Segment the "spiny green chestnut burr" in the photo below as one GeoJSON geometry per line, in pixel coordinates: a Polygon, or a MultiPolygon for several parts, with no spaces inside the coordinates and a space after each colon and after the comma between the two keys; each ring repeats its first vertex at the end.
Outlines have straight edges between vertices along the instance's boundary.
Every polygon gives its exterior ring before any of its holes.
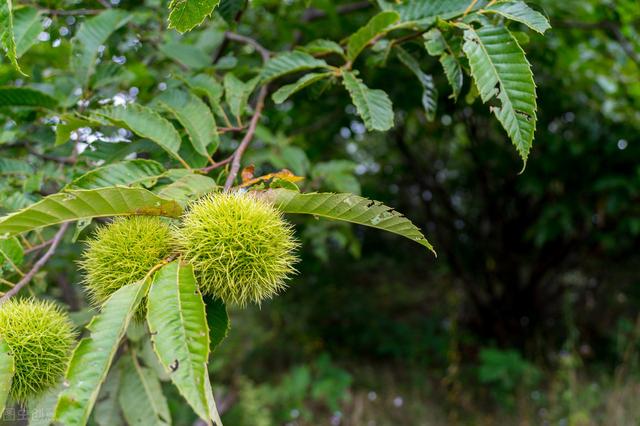
{"type": "Polygon", "coordinates": [[[84,273],[84,282],[93,306],[102,306],[114,292],[126,285],[134,283],[144,278],[150,270],[173,252],[175,246],[170,225],[164,220],[156,216],[133,216],[116,218],[112,223],[99,227],[94,237],[87,242],[87,247],[79,264],[84,273]]]}
{"type": "Polygon", "coordinates": [[[73,325],[67,315],[51,302],[30,299],[16,300],[12,299],[0,305],[0,339],[6,343],[14,359],[15,371],[10,392],[10,398],[17,402],[24,403],[28,400],[39,396],[57,385],[64,374],[68,363],[76,335],[73,325]]]}
{"type": "Polygon", "coordinates": [[[236,193],[213,193],[192,203],[177,233],[183,256],[194,268],[202,292],[222,299],[225,303],[242,306],[252,303],[260,304],[263,300],[273,297],[286,287],[285,281],[295,272],[294,264],[298,261],[295,252],[298,246],[292,226],[283,219],[282,214],[270,204],[249,193],[236,193]]]}

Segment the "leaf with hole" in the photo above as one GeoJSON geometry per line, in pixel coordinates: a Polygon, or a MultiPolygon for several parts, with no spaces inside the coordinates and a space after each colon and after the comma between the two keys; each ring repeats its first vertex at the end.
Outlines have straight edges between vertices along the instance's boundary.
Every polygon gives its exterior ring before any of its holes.
{"type": "Polygon", "coordinates": [[[496,97],[501,106],[492,106],[491,109],[507,132],[525,164],[533,141],[536,124],[536,96],[535,85],[530,65],[525,56],[523,51],[511,33],[505,27],[485,26],[479,29],[469,27],[465,30],[463,50],[469,60],[470,70],[482,99],[485,103],[496,97]]]}
{"type": "Polygon", "coordinates": [[[203,299],[197,287],[195,277],[191,266],[176,260],[164,266],[156,274],[148,296],[148,310],[147,319],[155,350],[161,363],[169,374],[171,379],[187,402],[202,419],[215,421],[221,425],[215,404],[211,405],[214,397],[210,393],[209,379],[207,365],[210,347],[209,332],[203,299]]]}
{"type": "Polygon", "coordinates": [[[331,193],[307,193],[303,194],[293,191],[281,189],[264,191],[261,195],[272,202],[277,208],[286,213],[305,214],[372,227],[400,235],[426,247],[435,254],[432,246],[418,228],[406,217],[380,202],[371,200],[357,195],[345,193],[341,194],[331,193]]]}

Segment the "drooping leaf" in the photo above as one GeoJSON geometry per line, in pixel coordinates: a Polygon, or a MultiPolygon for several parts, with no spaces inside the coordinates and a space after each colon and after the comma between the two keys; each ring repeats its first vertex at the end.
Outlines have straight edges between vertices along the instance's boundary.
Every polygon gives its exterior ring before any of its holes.
{"type": "Polygon", "coordinates": [[[464,33],[464,42],[463,49],[470,62],[471,72],[483,102],[487,102],[495,97],[500,101],[500,106],[490,107],[508,134],[525,164],[533,141],[536,123],[536,98],[535,85],[530,66],[523,51],[509,31],[505,27],[485,26],[479,29],[467,28],[464,33]]]}
{"type": "Polygon", "coordinates": [[[86,87],[95,70],[95,65],[99,50],[105,43],[111,34],[124,25],[131,19],[132,15],[126,11],[117,9],[108,9],[96,16],[86,20],[80,26],[72,41],[71,67],[74,71],[79,84],[86,87]]]}
{"type": "Polygon", "coordinates": [[[206,420],[213,420],[221,424],[215,405],[211,407],[212,395],[208,395],[210,387],[207,364],[210,347],[209,332],[203,299],[197,287],[195,277],[191,266],[177,260],[166,265],[156,273],[148,298],[148,310],[147,319],[155,350],[161,363],[169,374],[172,381],[197,415],[206,420]]]}
{"type": "Polygon", "coordinates": [[[403,236],[424,246],[435,253],[432,246],[418,228],[408,219],[391,208],[377,201],[370,200],[353,194],[315,193],[302,194],[297,192],[281,189],[264,191],[263,196],[273,202],[277,208],[286,213],[308,214],[329,219],[344,221],[384,230],[403,236]]]}
{"type": "Polygon", "coordinates": [[[210,332],[210,344],[211,352],[213,352],[218,345],[226,338],[230,329],[230,321],[225,303],[221,299],[210,297],[206,297],[205,300],[206,312],[207,320],[210,332]]]}
{"type": "Polygon", "coordinates": [[[333,74],[330,73],[310,73],[306,74],[294,83],[290,84],[280,87],[277,91],[273,93],[272,98],[276,104],[280,104],[290,97],[290,96],[299,91],[309,86],[318,81],[328,78],[333,74]]]}
{"type": "Polygon", "coordinates": [[[73,353],[65,378],[66,387],[62,392],[59,397],[55,412],[55,420],[65,425],[85,425],[94,406],[102,384],[106,377],[119,345],[134,314],[140,302],[148,291],[151,280],[147,279],[142,282],[130,284],[116,291],[103,306],[101,312],[95,316],[87,328],[90,332],[89,336],[81,340],[73,353]]]}
{"type": "Polygon", "coordinates": [[[169,6],[170,10],[169,19],[169,28],[175,28],[178,32],[183,33],[191,30],[197,26],[203,23],[205,19],[211,15],[220,2],[220,0],[172,0],[169,6]]]}
{"type": "Polygon", "coordinates": [[[448,81],[452,88],[452,93],[450,96],[457,99],[462,89],[463,83],[463,73],[461,65],[459,60],[455,56],[445,53],[440,56],[439,60],[443,68],[446,77],[448,81]]]}
{"type": "Polygon", "coordinates": [[[18,58],[25,54],[33,45],[37,40],[38,36],[43,30],[40,13],[37,9],[30,7],[24,7],[14,11],[14,34],[16,45],[16,53],[18,58]]]}
{"type": "Polygon", "coordinates": [[[25,87],[0,87],[0,106],[15,107],[15,106],[28,107],[39,107],[49,109],[54,109],[58,104],[56,99],[43,92],[33,89],[25,87]]]}
{"type": "Polygon", "coordinates": [[[154,142],[177,159],[182,160],[178,153],[181,142],[180,136],[176,130],[170,122],[161,116],[151,108],[137,104],[130,104],[126,106],[109,107],[98,110],[95,114],[100,117],[105,118],[114,124],[120,126],[127,128],[140,137],[146,138],[154,142]]]}
{"type": "Polygon", "coordinates": [[[174,200],[182,205],[186,205],[191,200],[198,198],[207,193],[214,191],[218,186],[214,180],[207,176],[190,173],[179,178],[173,182],[161,188],[158,192],[158,196],[168,199],[174,200]]]}
{"type": "Polygon", "coordinates": [[[551,27],[546,17],[539,12],[532,9],[522,1],[517,1],[513,2],[499,2],[485,9],[484,12],[490,12],[498,14],[510,20],[516,21],[524,24],[538,33],[542,34],[551,27]]]}
{"type": "Polygon", "coordinates": [[[349,38],[347,49],[347,58],[352,62],[355,60],[366,46],[377,38],[385,34],[390,26],[391,26],[400,20],[400,15],[394,11],[383,11],[372,18],[365,26],[361,28],[349,38]]]}
{"type": "Polygon", "coordinates": [[[140,159],[134,159],[110,164],[94,169],[75,179],[65,187],[65,190],[82,189],[95,189],[121,185],[134,187],[139,186],[151,187],[165,171],[162,165],[152,160],[140,159]]]}
{"type": "Polygon", "coordinates": [[[188,134],[193,147],[198,153],[206,157],[209,156],[208,146],[213,144],[215,150],[219,144],[219,138],[215,121],[210,109],[202,100],[190,92],[174,89],[165,92],[155,99],[154,103],[173,114],[181,125],[184,127],[188,134]]]}
{"type": "Polygon", "coordinates": [[[299,51],[293,51],[291,52],[284,52],[270,59],[265,65],[261,74],[262,81],[265,83],[287,74],[318,68],[329,68],[329,65],[323,60],[315,58],[307,53],[299,51]]]}
{"type": "Polygon", "coordinates": [[[10,352],[10,349],[4,341],[0,340],[0,416],[2,416],[4,411],[7,400],[10,392],[12,381],[15,371],[14,359],[10,352]]]}
{"type": "Polygon", "coordinates": [[[443,68],[446,77],[452,88],[452,93],[450,97],[457,99],[462,89],[463,81],[463,75],[462,66],[459,59],[459,47],[457,43],[455,47],[444,36],[438,29],[434,28],[424,35],[426,49],[430,55],[439,57],[439,61],[443,68]]]}
{"type": "Polygon", "coordinates": [[[226,73],[223,81],[225,93],[225,99],[232,113],[236,118],[240,118],[243,114],[246,108],[249,98],[260,78],[259,76],[252,79],[246,82],[244,82],[239,79],[232,73],[226,73]]]}
{"type": "Polygon", "coordinates": [[[364,83],[351,72],[344,71],[343,74],[343,83],[350,94],[353,102],[359,114],[364,121],[366,127],[370,130],[374,130],[385,131],[393,127],[394,121],[394,115],[391,101],[386,93],[381,90],[368,88],[364,83]]]}
{"type": "Polygon", "coordinates": [[[99,217],[105,217],[123,215],[158,215],[170,217],[179,217],[183,209],[174,201],[162,198],[145,189],[139,188],[111,187],[91,190],[72,190],[48,196],[36,203],[29,206],[24,209],[0,218],[0,236],[7,237],[32,230],[69,221],[99,217]]]}
{"type": "Polygon", "coordinates": [[[171,418],[167,401],[162,391],[160,382],[156,374],[151,369],[141,366],[137,360],[136,355],[132,353],[123,360],[121,382],[118,397],[121,408],[128,425],[133,426],[146,426],[150,425],[165,426],[171,425],[171,418]]]}
{"type": "Polygon", "coordinates": [[[437,97],[438,93],[433,80],[433,77],[423,72],[417,60],[401,47],[398,47],[398,57],[404,65],[412,71],[418,79],[423,88],[422,103],[428,120],[431,121],[435,118],[435,114],[437,106],[437,97]]]}
{"type": "Polygon", "coordinates": [[[22,74],[24,74],[21,69],[17,61],[17,55],[14,31],[12,4],[12,0],[0,0],[0,48],[7,57],[16,70],[22,74]]]}

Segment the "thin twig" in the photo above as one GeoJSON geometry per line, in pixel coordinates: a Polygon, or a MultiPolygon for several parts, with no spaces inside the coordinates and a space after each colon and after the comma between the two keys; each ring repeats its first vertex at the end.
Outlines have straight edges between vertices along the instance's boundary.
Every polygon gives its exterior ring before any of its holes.
{"type": "Polygon", "coordinates": [[[0,299],[0,305],[5,302],[20,291],[23,287],[27,285],[36,274],[47,262],[54,254],[66,231],[70,223],[67,222],[62,224],[60,228],[52,240],[49,248],[45,254],[35,263],[30,271],[25,274],[18,283],[16,283],[14,287],[6,293],[0,299]]]}
{"type": "Polygon", "coordinates": [[[264,85],[260,90],[257,100],[253,116],[252,116],[248,130],[235,152],[234,152],[230,171],[224,186],[225,191],[227,191],[231,188],[240,169],[240,163],[242,156],[253,138],[263,110],[266,97],[268,93],[268,86],[264,85]]]}
{"type": "Polygon", "coordinates": [[[46,247],[50,245],[53,241],[53,239],[49,240],[31,247],[30,247],[25,250],[24,251],[25,254],[28,254],[46,247]]]}
{"type": "Polygon", "coordinates": [[[250,45],[256,49],[261,56],[265,62],[270,58],[271,52],[254,39],[250,37],[231,32],[226,32],[225,37],[230,40],[250,45]]]}
{"type": "Polygon", "coordinates": [[[200,172],[207,174],[213,170],[220,167],[225,165],[231,162],[233,158],[233,153],[232,155],[225,159],[218,162],[214,162],[214,163],[208,166],[204,167],[200,169],[200,172]]]}

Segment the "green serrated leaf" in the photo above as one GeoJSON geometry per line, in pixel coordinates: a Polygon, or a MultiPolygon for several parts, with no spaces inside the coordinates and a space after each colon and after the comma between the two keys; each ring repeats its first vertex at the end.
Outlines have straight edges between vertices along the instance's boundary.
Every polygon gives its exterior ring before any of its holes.
{"type": "Polygon", "coordinates": [[[458,50],[455,49],[439,30],[434,28],[424,35],[425,47],[428,53],[433,56],[438,56],[445,73],[447,79],[452,88],[452,93],[450,97],[457,99],[462,89],[463,83],[463,73],[462,66],[458,57],[458,50]]]}
{"type": "Polygon", "coordinates": [[[171,418],[167,401],[161,389],[161,384],[153,370],[141,366],[137,360],[135,354],[131,354],[123,359],[122,369],[121,384],[119,389],[118,398],[122,412],[129,426],[147,426],[151,425],[164,426],[171,425],[171,418]]]}
{"type": "Polygon", "coordinates": [[[525,164],[533,141],[536,123],[536,98],[535,85],[530,66],[523,51],[509,31],[505,27],[485,26],[479,29],[469,28],[465,30],[463,50],[468,58],[471,72],[483,102],[487,102],[495,97],[500,101],[500,106],[490,107],[508,134],[525,164]]]}
{"type": "Polygon", "coordinates": [[[218,136],[216,123],[212,113],[208,106],[198,97],[191,93],[177,89],[173,89],[163,93],[158,97],[154,99],[154,103],[174,115],[180,124],[184,127],[188,134],[193,147],[202,156],[209,157],[209,145],[214,144],[213,151],[217,150],[220,141],[218,136]]]}
{"type": "Polygon", "coordinates": [[[169,28],[175,28],[178,32],[183,33],[191,30],[197,26],[203,23],[205,19],[211,15],[220,2],[220,0],[172,0],[169,6],[170,11],[169,20],[169,28]]]}
{"type": "Polygon", "coordinates": [[[472,5],[471,11],[477,10],[486,4],[487,0],[480,0],[474,3],[470,0],[413,0],[407,1],[400,4],[395,4],[391,7],[399,13],[403,22],[414,21],[417,26],[427,27],[431,25],[439,18],[448,20],[464,14],[468,7],[472,5]]]}
{"type": "Polygon", "coordinates": [[[151,108],[137,104],[129,104],[125,106],[111,107],[104,108],[95,112],[96,116],[105,118],[114,124],[120,126],[127,128],[140,137],[149,139],[158,145],[170,154],[182,162],[183,161],[178,152],[180,148],[181,140],[180,136],[176,130],[170,122],[161,116],[151,108]]]}
{"type": "Polygon", "coordinates": [[[18,57],[14,32],[14,27],[12,5],[12,0],[0,0],[0,48],[7,57],[16,70],[20,73],[24,75],[17,61],[18,57]]]}
{"type": "Polygon", "coordinates": [[[211,352],[213,352],[218,345],[226,338],[230,329],[230,322],[226,306],[222,300],[216,298],[208,297],[205,300],[206,312],[207,320],[210,332],[210,344],[211,352]]]}
{"type": "Polygon", "coordinates": [[[242,116],[245,110],[250,96],[260,79],[259,76],[252,79],[246,82],[244,82],[239,79],[232,73],[226,73],[223,81],[225,93],[225,99],[233,115],[238,119],[242,116]]]}
{"type": "Polygon", "coordinates": [[[132,16],[129,12],[117,9],[108,9],[96,16],[86,20],[81,25],[72,40],[71,66],[75,74],[78,81],[82,87],[87,87],[91,76],[94,72],[98,52],[101,46],[105,44],[110,35],[129,21],[132,16]]]}
{"type": "Polygon", "coordinates": [[[65,187],[65,190],[84,189],[93,189],[117,186],[119,185],[133,187],[143,186],[148,187],[153,186],[165,171],[161,164],[151,160],[141,159],[134,159],[110,164],[94,169],[75,179],[65,187]]]}
{"type": "Polygon", "coordinates": [[[433,80],[433,77],[423,72],[417,60],[401,47],[397,47],[398,51],[398,57],[403,64],[413,72],[418,79],[423,88],[422,104],[425,110],[426,116],[429,121],[434,121],[437,104],[437,99],[438,93],[433,80]]]}
{"type": "Polygon", "coordinates": [[[385,131],[393,127],[394,121],[394,115],[391,101],[386,93],[381,90],[368,88],[364,83],[351,72],[343,72],[343,82],[345,87],[348,91],[355,106],[359,114],[364,121],[365,125],[368,130],[372,130],[385,131]]]}
{"type": "Polygon", "coordinates": [[[217,189],[218,186],[212,178],[202,175],[196,174],[186,174],[173,182],[163,187],[158,191],[158,196],[176,201],[184,206],[190,201],[204,195],[217,189]]]}
{"type": "Polygon", "coordinates": [[[211,406],[212,398],[207,368],[207,364],[210,347],[209,332],[203,299],[198,289],[192,267],[177,260],[166,265],[156,273],[148,298],[148,310],[147,319],[157,355],[159,360],[182,395],[199,417],[206,420],[213,420],[221,424],[215,405],[211,406]]]}
{"type": "Polygon", "coordinates": [[[344,57],[344,50],[341,45],[331,40],[321,39],[317,39],[297,49],[305,52],[312,55],[325,55],[334,53],[344,57]]]}
{"type": "Polygon", "coordinates": [[[151,280],[147,279],[142,282],[130,284],[116,291],[103,306],[101,313],[95,316],[87,328],[90,332],[90,336],[82,339],[74,351],[65,378],[66,387],[59,397],[54,416],[55,420],[67,426],[86,425],[101,388],[128,325],[136,311],[139,304],[148,291],[151,280]]]}
{"type": "Polygon", "coordinates": [[[18,58],[25,54],[36,42],[38,36],[43,30],[40,13],[37,9],[30,7],[24,7],[14,11],[14,34],[16,46],[16,53],[18,58]]]}
{"type": "Polygon", "coordinates": [[[331,77],[332,73],[309,73],[300,78],[299,80],[294,83],[290,84],[280,87],[277,91],[273,93],[272,97],[273,101],[277,104],[281,104],[283,102],[295,93],[309,86],[318,81],[331,77]]]}
{"type": "Polygon", "coordinates": [[[293,191],[278,189],[265,191],[263,196],[273,202],[277,208],[286,213],[307,214],[335,220],[344,221],[388,231],[405,237],[426,247],[435,254],[432,246],[418,228],[408,219],[391,208],[377,201],[370,200],[353,194],[315,193],[309,193],[303,194],[293,191]]]}
{"type": "Polygon", "coordinates": [[[10,392],[13,376],[15,372],[14,358],[11,355],[10,349],[4,341],[0,340],[0,416],[2,416],[10,392]]]}
{"type": "Polygon", "coordinates": [[[112,187],[90,190],[72,190],[48,196],[36,203],[29,206],[24,209],[0,218],[0,237],[8,237],[32,230],[65,222],[89,218],[125,215],[158,215],[170,217],[179,217],[182,213],[182,208],[174,201],[162,198],[145,189],[139,188],[112,187]]]}
{"type": "Polygon", "coordinates": [[[511,2],[497,3],[488,8],[483,10],[484,13],[489,12],[498,14],[510,20],[522,23],[537,32],[541,34],[552,27],[546,17],[539,12],[532,9],[522,1],[511,2]]]}
{"type": "Polygon", "coordinates": [[[282,53],[270,59],[265,65],[262,71],[261,76],[262,82],[265,83],[273,80],[287,74],[318,68],[330,68],[328,64],[323,60],[315,58],[307,53],[299,51],[291,51],[282,53]]]}
{"type": "Polygon", "coordinates": [[[349,61],[353,62],[368,44],[377,38],[385,34],[391,26],[400,20],[400,15],[394,11],[383,11],[372,18],[365,26],[361,28],[349,38],[347,49],[347,57],[349,61]]]}
{"type": "Polygon", "coordinates": [[[159,49],[163,53],[169,58],[181,64],[190,69],[197,70],[207,67],[211,64],[212,60],[207,54],[206,52],[196,46],[178,42],[170,42],[160,46],[159,49]]]}
{"type": "Polygon", "coordinates": [[[0,87],[0,106],[13,107],[13,106],[30,107],[39,107],[49,109],[53,109],[57,107],[58,103],[56,99],[45,93],[37,90],[25,87],[0,87]]]}
{"type": "Polygon", "coordinates": [[[22,175],[27,176],[33,173],[33,168],[25,161],[8,158],[0,158],[0,175],[22,175]]]}

